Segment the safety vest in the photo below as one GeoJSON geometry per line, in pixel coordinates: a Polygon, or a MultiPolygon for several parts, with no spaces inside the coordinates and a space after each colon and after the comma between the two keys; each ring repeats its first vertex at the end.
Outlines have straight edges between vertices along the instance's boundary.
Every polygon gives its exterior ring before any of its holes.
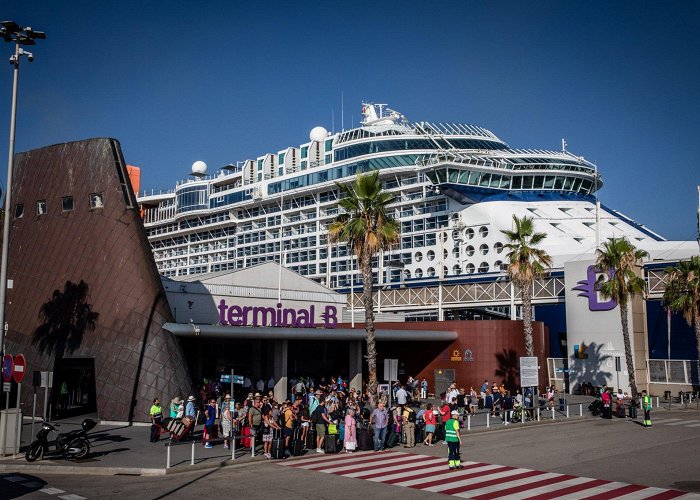
{"type": "Polygon", "coordinates": [[[646,394],[643,398],[643,408],[644,410],[648,410],[652,409],[651,396],[647,395],[646,394]]]}
{"type": "Polygon", "coordinates": [[[457,433],[458,432],[455,427],[459,428],[459,424],[457,420],[451,418],[446,422],[445,427],[445,440],[448,442],[458,442],[459,440],[457,433]]]}

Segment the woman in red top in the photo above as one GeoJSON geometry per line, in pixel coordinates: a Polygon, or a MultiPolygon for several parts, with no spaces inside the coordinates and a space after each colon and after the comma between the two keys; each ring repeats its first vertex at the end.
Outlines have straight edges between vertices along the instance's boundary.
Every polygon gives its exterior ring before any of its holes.
{"type": "Polygon", "coordinates": [[[433,410],[432,404],[427,404],[423,417],[425,423],[425,427],[426,437],[423,443],[428,446],[433,446],[432,441],[433,435],[435,431],[436,427],[436,418],[435,414],[433,410]]]}

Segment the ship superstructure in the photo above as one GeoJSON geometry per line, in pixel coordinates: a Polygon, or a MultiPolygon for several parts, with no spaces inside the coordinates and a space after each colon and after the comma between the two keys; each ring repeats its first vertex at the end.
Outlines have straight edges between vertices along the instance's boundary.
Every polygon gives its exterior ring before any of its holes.
{"type": "Polygon", "coordinates": [[[338,183],[351,182],[357,173],[378,170],[385,189],[396,195],[391,209],[401,225],[400,243],[375,261],[375,285],[395,287],[472,279],[504,273],[505,239],[500,230],[511,228],[513,215],[534,217],[536,230],[549,234],[543,246],[554,259],[554,267],[561,267],[565,261],[593,254],[598,239],[624,235],[657,258],[667,260],[695,250],[693,242],[666,242],[662,237],[614,210],[596,207],[595,193],[603,182],[594,164],[565,150],[513,149],[490,131],[472,124],[412,122],[384,105],[364,103],[362,126],[333,134],[318,126],[310,133],[310,142],[227,166],[209,177],[201,163],[194,165],[192,178],[178,183],[173,191],[138,196],[159,272],[166,277],[194,275],[247,267],[267,261],[281,261],[287,267],[341,292],[361,282],[356,263],[345,244],[328,245],[327,226],[338,215],[338,183]]]}

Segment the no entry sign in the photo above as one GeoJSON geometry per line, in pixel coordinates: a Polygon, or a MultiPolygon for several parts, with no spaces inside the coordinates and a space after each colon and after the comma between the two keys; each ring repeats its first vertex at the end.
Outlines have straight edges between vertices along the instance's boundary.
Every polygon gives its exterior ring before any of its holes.
{"type": "Polygon", "coordinates": [[[11,380],[14,366],[12,356],[8,354],[6,354],[3,359],[2,368],[2,374],[4,382],[8,382],[11,380]]]}
{"type": "Polygon", "coordinates": [[[14,364],[13,377],[16,383],[21,383],[25,375],[26,371],[26,360],[22,354],[17,354],[14,359],[14,364]]]}

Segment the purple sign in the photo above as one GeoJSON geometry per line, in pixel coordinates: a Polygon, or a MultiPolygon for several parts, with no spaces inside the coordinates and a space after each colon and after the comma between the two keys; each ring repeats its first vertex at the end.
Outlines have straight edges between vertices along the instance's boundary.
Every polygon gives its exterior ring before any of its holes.
{"type": "Polygon", "coordinates": [[[313,304],[307,308],[296,309],[292,308],[283,308],[281,303],[277,303],[276,307],[227,305],[222,298],[218,307],[220,316],[219,321],[221,325],[242,326],[250,325],[258,326],[305,328],[312,328],[321,327],[333,329],[337,324],[337,310],[335,306],[327,305],[319,316],[321,323],[316,323],[316,308],[313,304]]]}
{"type": "MultiPolygon", "coordinates": [[[[595,265],[592,265],[587,267],[587,278],[578,282],[578,286],[573,288],[572,290],[582,292],[577,295],[585,297],[588,299],[589,310],[594,311],[608,311],[613,309],[617,306],[617,302],[613,298],[606,301],[598,301],[598,290],[600,289],[600,285],[596,283],[598,274],[601,273],[595,265]]],[[[608,280],[613,278],[614,273],[611,269],[607,272],[608,280]]]]}

